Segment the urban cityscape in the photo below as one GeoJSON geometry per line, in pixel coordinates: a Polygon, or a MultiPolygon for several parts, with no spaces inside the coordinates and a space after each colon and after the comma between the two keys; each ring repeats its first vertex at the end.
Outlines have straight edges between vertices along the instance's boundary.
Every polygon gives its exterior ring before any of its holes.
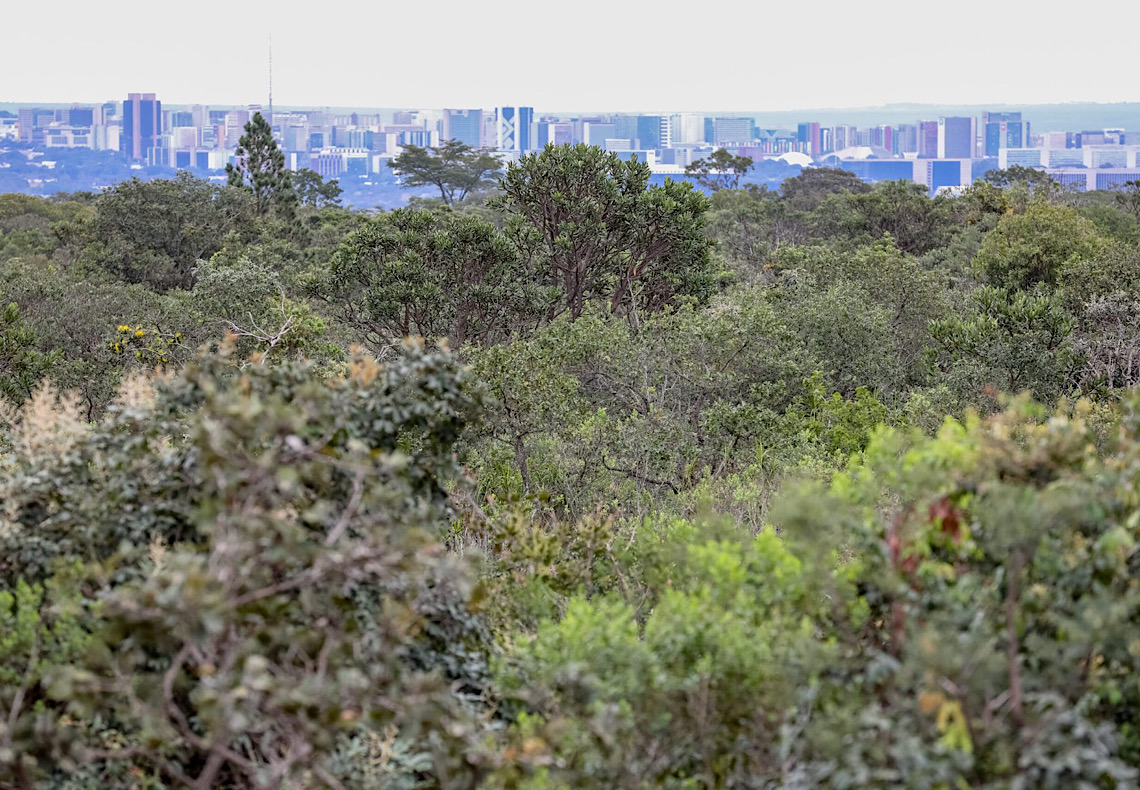
{"type": "Polygon", "coordinates": [[[806,167],[821,166],[846,169],[865,181],[906,180],[925,186],[932,194],[967,186],[990,170],[1017,166],[1041,169],[1065,188],[1082,191],[1111,189],[1140,178],[1140,132],[1123,129],[1038,129],[1022,111],[983,112],[974,116],[943,116],[875,126],[831,125],[808,119],[786,128],[765,124],[755,116],[702,114],[691,112],[651,114],[547,114],[526,106],[348,111],[250,106],[165,105],[155,93],[130,93],[124,100],[93,104],[21,106],[14,111],[0,111],[0,183],[6,191],[41,193],[100,190],[128,176],[159,177],[181,170],[221,179],[247,123],[258,111],[267,118],[290,170],[311,169],[326,179],[339,179],[350,204],[370,203],[390,207],[406,202],[408,196],[386,165],[407,146],[429,147],[450,140],[493,152],[505,163],[549,145],[584,143],[647,163],[655,179],[684,178],[686,167],[720,149],[754,160],[753,181],[776,183],[806,167]],[[75,167],[88,152],[101,157],[102,167],[75,167]]]}

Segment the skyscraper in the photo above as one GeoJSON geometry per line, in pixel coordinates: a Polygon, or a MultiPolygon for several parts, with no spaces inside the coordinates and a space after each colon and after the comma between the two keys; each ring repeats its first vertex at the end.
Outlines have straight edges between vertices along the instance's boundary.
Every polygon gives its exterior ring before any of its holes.
{"type": "Polygon", "coordinates": [[[687,144],[699,144],[704,142],[705,132],[704,116],[692,113],[673,114],[670,119],[670,144],[676,146],[687,144]]]}
{"type": "Polygon", "coordinates": [[[973,159],[976,149],[976,119],[972,117],[943,117],[938,120],[938,141],[937,148],[938,158],[951,159],[973,159]]]}
{"type": "Polygon", "coordinates": [[[668,133],[668,119],[658,115],[643,115],[637,116],[636,131],[636,136],[642,149],[656,149],[667,147],[667,142],[663,142],[663,134],[668,133]]]}
{"type": "Polygon", "coordinates": [[[1029,122],[1022,122],[1022,116],[1020,112],[997,113],[984,112],[982,116],[984,145],[984,154],[988,157],[997,157],[1002,148],[1017,148],[1028,147],[1029,141],[1029,122]]]}
{"type": "Polygon", "coordinates": [[[897,142],[897,147],[898,153],[904,154],[911,153],[917,153],[919,149],[919,127],[915,124],[901,124],[896,129],[895,139],[897,142]]]}
{"type": "Polygon", "coordinates": [[[161,104],[153,93],[131,93],[123,104],[123,118],[121,142],[122,152],[132,160],[140,161],[147,159],[149,149],[155,148],[162,131],[162,117],[161,104]]]}
{"type": "Polygon", "coordinates": [[[443,112],[441,136],[443,140],[456,140],[475,149],[482,147],[483,119],[483,113],[481,109],[445,109],[443,112]]]}
{"type": "Polygon", "coordinates": [[[740,144],[752,142],[754,135],[754,118],[712,118],[712,139],[707,141],[719,146],[731,143],[740,144]]]}
{"type": "Polygon", "coordinates": [[[533,150],[530,138],[531,125],[533,120],[533,107],[506,106],[496,108],[496,150],[522,152],[533,150]]]}
{"type": "Polygon", "coordinates": [[[918,126],[918,145],[917,149],[919,158],[937,158],[939,155],[938,151],[939,143],[939,121],[919,121],[918,126]]]}
{"type": "Polygon", "coordinates": [[[797,131],[797,141],[800,145],[803,152],[808,153],[814,156],[818,156],[822,154],[821,126],[818,122],[812,122],[808,123],[799,123],[797,131]]]}

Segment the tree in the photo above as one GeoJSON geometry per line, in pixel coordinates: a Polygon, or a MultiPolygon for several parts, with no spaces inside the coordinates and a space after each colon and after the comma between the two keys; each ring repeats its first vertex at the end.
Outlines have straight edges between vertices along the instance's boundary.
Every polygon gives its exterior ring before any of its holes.
{"type": "Polygon", "coordinates": [[[920,255],[942,246],[950,230],[949,203],[941,196],[930,199],[924,186],[908,181],[882,181],[858,192],[844,191],[825,197],[813,217],[816,232],[825,237],[844,238],[857,243],[864,243],[890,235],[899,249],[907,254],[920,255]]]}
{"type": "Polygon", "coordinates": [[[827,196],[847,192],[858,194],[870,191],[871,186],[863,181],[853,173],[846,170],[834,168],[813,167],[805,169],[798,175],[784,180],[781,184],[780,191],[781,197],[794,209],[800,211],[813,211],[819,207],[827,196]]]}
{"type": "Polygon", "coordinates": [[[203,356],[167,382],[133,381],[116,408],[95,424],[84,423],[71,398],[43,389],[13,432],[13,451],[4,457],[0,574],[0,706],[0,784],[6,787],[125,787],[246,788],[363,786],[336,779],[346,768],[335,759],[346,739],[378,737],[397,725],[439,756],[431,772],[478,784],[447,756],[474,721],[460,694],[480,695],[487,684],[485,635],[469,608],[466,564],[441,550],[434,536],[446,519],[444,485],[455,476],[454,443],[474,406],[456,361],[445,355],[413,350],[385,368],[358,356],[347,376],[330,380],[307,364],[251,365],[230,385],[232,364],[223,357],[203,356]]]}
{"type": "Polygon", "coordinates": [[[928,323],[945,315],[947,299],[941,273],[928,271],[919,260],[884,242],[850,252],[820,245],[785,247],[777,257],[780,279],[774,293],[778,308],[791,326],[797,329],[805,341],[816,349],[816,359],[826,363],[821,369],[832,374],[832,385],[848,396],[859,386],[870,387],[879,397],[898,396],[925,378],[924,355],[929,344],[928,323]],[[846,375],[836,376],[833,371],[846,371],[846,375]],[[867,327],[875,327],[868,335],[863,333],[867,327]]]}
{"type": "Polygon", "coordinates": [[[1043,191],[1047,193],[1054,193],[1060,189],[1060,185],[1047,173],[1042,169],[1017,165],[1013,165],[1005,169],[991,170],[985,174],[985,181],[999,187],[1006,188],[1019,185],[1031,191],[1043,191]]]}
{"type": "Polygon", "coordinates": [[[741,179],[753,168],[753,161],[750,157],[733,155],[723,148],[719,148],[710,155],[689,164],[685,169],[685,174],[693,179],[701,186],[713,192],[728,189],[733,190],[738,189],[741,179]]]}
{"type": "Polygon", "coordinates": [[[1000,392],[1013,394],[1028,390],[1039,400],[1051,402],[1065,393],[1080,365],[1073,343],[1074,319],[1065,309],[1060,294],[1048,291],[1012,291],[984,285],[970,295],[969,311],[931,322],[930,334],[939,351],[936,361],[948,381],[958,389],[965,403],[993,403],[1000,392]]]}
{"type": "Polygon", "coordinates": [[[257,215],[263,216],[272,211],[286,220],[292,218],[297,196],[292,183],[292,176],[285,166],[284,154],[278,147],[268,122],[257,112],[245,127],[245,134],[240,138],[233,162],[226,165],[229,185],[248,189],[253,193],[257,215]]]}
{"type": "Polygon", "coordinates": [[[340,205],[340,196],[343,191],[340,187],[338,179],[332,179],[326,182],[319,174],[308,168],[301,168],[292,175],[295,190],[301,203],[318,208],[340,205]]]}
{"type": "Polygon", "coordinates": [[[1035,198],[1024,213],[1004,215],[985,239],[975,261],[976,270],[991,284],[1008,289],[1030,289],[1036,284],[1055,285],[1061,276],[1064,267],[1086,258],[1094,258],[1107,244],[1090,222],[1082,218],[1071,208],[1053,205],[1035,198]]]}
{"type": "Polygon", "coordinates": [[[403,183],[410,187],[421,187],[432,186],[439,189],[441,199],[446,206],[462,200],[472,191],[493,184],[492,175],[501,169],[501,162],[488,152],[474,150],[469,146],[456,140],[448,140],[439,146],[423,148],[410,145],[404,146],[400,154],[389,161],[389,167],[403,179],[403,183]]]}
{"type": "Polygon", "coordinates": [[[477,217],[421,210],[401,209],[376,218],[347,238],[333,257],[327,275],[314,285],[314,294],[329,303],[356,335],[378,354],[400,345],[404,337],[448,338],[455,347],[501,341],[515,333],[532,331],[558,296],[542,285],[530,263],[494,225],[477,217]]]}
{"type": "Polygon", "coordinates": [[[770,267],[773,256],[786,246],[805,243],[808,238],[808,229],[801,215],[775,194],[763,189],[750,190],[720,190],[710,195],[709,233],[716,240],[719,253],[724,255],[735,275],[741,279],[771,279],[774,273],[770,267]]]}
{"type": "Polygon", "coordinates": [[[542,275],[542,282],[561,288],[563,298],[561,308],[577,319],[590,299],[606,299],[611,311],[632,315],[639,310],[655,310],[680,300],[706,301],[713,291],[719,276],[710,256],[711,242],[704,234],[709,200],[688,184],[667,180],[663,186],[649,186],[649,166],[584,144],[556,146],[551,143],[541,152],[525,156],[517,163],[510,164],[500,184],[504,194],[491,204],[507,213],[507,232],[542,275]]]}
{"type": "Polygon", "coordinates": [[[10,405],[20,405],[30,398],[43,379],[48,375],[60,356],[58,351],[44,353],[36,349],[37,341],[34,331],[22,321],[16,304],[10,303],[0,308],[0,396],[8,401],[10,405]]]}
{"type": "Polygon", "coordinates": [[[174,179],[159,179],[145,182],[135,178],[116,185],[99,196],[95,204],[95,215],[84,232],[91,242],[81,257],[90,265],[102,268],[130,283],[142,283],[157,291],[191,287],[193,280],[193,270],[200,260],[207,259],[220,250],[230,233],[247,240],[252,234],[254,215],[257,209],[247,190],[229,186],[218,186],[182,171],[174,179]]]}
{"type": "Polygon", "coordinates": [[[1140,180],[1130,180],[1121,185],[1115,196],[1118,205],[1140,220],[1140,180]]]}

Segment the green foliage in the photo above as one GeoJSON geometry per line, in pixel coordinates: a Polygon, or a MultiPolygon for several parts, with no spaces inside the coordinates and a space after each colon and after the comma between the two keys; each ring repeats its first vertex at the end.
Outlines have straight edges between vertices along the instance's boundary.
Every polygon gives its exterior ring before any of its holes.
{"type": "Polygon", "coordinates": [[[1125,182],[1115,197],[1119,206],[1140,220],[1140,181],[1133,180],[1125,182]]]}
{"type": "Polygon", "coordinates": [[[340,187],[337,179],[332,179],[326,182],[319,174],[309,168],[301,168],[292,175],[292,180],[298,199],[303,205],[321,208],[340,205],[340,196],[343,191],[340,187]]]}
{"type": "Polygon", "coordinates": [[[718,251],[724,255],[733,271],[739,278],[751,280],[770,280],[772,276],[772,257],[785,246],[806,243],[808,236],[803,216],[790,207],[789,201],[779,200],[770,192],[759,190],[720,190],[711,195],[711,207],[708,232],[718,243],[718,251]]]}
{"type": "Polygon", "coordinates": [[[1068,208],[1034,200],[1024,213],[1011,213],[1004,216],[985,240],[975,262],[978,272],[993,286],[1011,289],[1031,289],[1035,284],[1056,285],[1064,265],[1097,255],[1105,244],[1092,225],[1068,208]]]}
{"type": "Polygon", "coordinates": [[[30,584],[21,579],[11,588],[0,589],[0,710],[4,715],[0,730],[0,776],[9,775],[21,786],[29,786],[37,768],[37,760],[30,755],[38,750],[44,736],[45,686],[61,666],[84,661],[91,637],[83,625],[87,618],[74,577],[76,566],[45,584],[30,584]]]}
{"type": "Polygon", "coordinates": [[[533,327],[541,321],[555,295],[538,284],[532,266],[494,225],[473,216],[404,209],[379,216],[345,239],[332,261],[326,276],[314,284],[314,292],[336,309],[338,317],[354,330],[358,338],[379,353],[401,343],[405,336],[447,337],[457,348],[467,343],[487,344],[533,327]]]}
{"type": "Polygon", "coordinates": [[[491,202],[507,215],[507,232],[540,273],[544,282],[562,289],[564,310],[579,318],[589,300],[606,300],[612,311],[621,313],[652,312],[672,303],[707,301],[719,278],[709,253],[711,244],[704,234],[708,200],[688,184],[667,180],[663,186],[649,186],[649,166],[589,146],[549,146],[542,152],[528,155],[509,166],[501,181],[502,196],[491,202]]]}
{"type": "Polygon", "coordinates": [[[753,168],[753,161],[750,157],[733,155],[725,149],[719,147],[713,153],[686,166],[685,174],[693,179],[701,186],[713,192],[739,189],[741,179],[753,168]]]}
{"type": "Polygon", "coordinates": [[[919,261],[883,241],[852,253],[821,246],[785,247],[777,257],[777,266],[783,275],[777,295],[782,311],[815,349],[815,355],[840,391],[850,393],[858,386],[868,386],[884,396],[897,394],[898,385],[911,386],[922,381],[924,352],[929,343],[928,322],[943,316],[947,309],[944,283],[937,273],[924,270],[919,261]]]}
{"type": "Polygon", "coordinates": [[[864,184],[847,172],[810,168],[775,192],[719,188],[708,198],[680,183],[650,186],[645,166],[589,147],[552,147],[509,167],[494,201],[476,194],[496,165],[457,145],[403,153],[453,205],[375,214],[336,207],[337,185],[301,172],[296,213],[262,119],[241,163],[266,162],[261,179],[221,188],[192,178],[122,184],[90,199],[0,197],[0,788],[87,790],[298,788],[1135,788],[1139,782],[1140,500],[1140,280],[1134,219],[1111,195],[1067,193],[1045,182],[977,185],[938,199],[907,183],[864,184]],[[447,339],[438,353],[405,335],[447,339]]]}
{"type": "Polygon", "coordinates": [[[930,200],[924,187],[909,181],[891,181],[877,183],[868,191],[858,193],[847,191],[831,195],[821,202],[818,213],[817,232],[859,243],[871,242],[889,237],[901,251],[916,255],[921,255],[943,245],[948,231],[948,204],[944,198],[938,197],[930,200]]]}
{"type": "Polygon", "coordinates": [[[255,206],[242,190],[217,186],[184,172],[170,180],[142,181],[136,179],[116,185],[102,194],[95,202],[96,211],[88,229],[92,242],[85,250],[84,258],[89,264],[131,283],[141,283],[157,291],[191,286],[193,269],[199,260],[207,259],[222,248],[227,236],[232,233],[248,235],[255,206]]]}
{"type": "Polygon", "coordinates": [[[1074,323],[1057,294],[1045,291],[1009,291],[985,286],[971,293],[969,311],[930,324],[931,337],[940,348],[939,365],[963,386],[976,393],[985,392],[992,398],[999,392],[1016,393],[1029,389],[1040,400],[1051,401],[1065,393],[1077,362],[1071,342],[1074,323]]]}
{"type": "Polygon", "coordinates": [[[292,219],[298,199],[297,192],[293,189],[292,176],[285,166],[284,154],[278,147],[269,124],[258,111],[247,124],[234,155],[234,162],[226,165],[227,185],[247,190],[252,193],[257,216],[263,216],[271,212],[286,220],[292,219]]]}
{"type": "Polygon", "coordinates": [[[870,187],[853,173],[844,169],[814,167],[805,169],[797,176],[784,180],[780,188],[781,197],[795,211],[814,211],[820,208],[828,196],[845,193],[858,194],[870,191],[870,187]]]}
{"type": "MultiPolygon", "coordinates": [[[[485,673],[478,660],[485,637],[463,603],[471,589],[459,564],[431,547],[444,498],[441,486],[453,467],[452,446],[472,406],[454,362],[444,356],[410,350],[402,362],[382,369],[366,358],[354,360],[348,378],[322,381],[307,365],[248,366],[235,381],[225,360],[203,356],[156,390],[135,381],[104,420],[89,426],[78,420],[73,404],[45,390],[23,411],[4,470],[3,583],[23,596],[60,563],[88,562],[84,573],[100,601],[89,628],[96,645],[85,657],[55,655],[38,688],[38,708],[14,712],[40,732],[33,747],[26,744],[22,764],[32,775],[51,771],[57,759],[76,765],[118,762],[150,766],[175,784],[264,786],[268,775],[289,783],[335,784],[327,766],[341,732],[443,718],[455,738],[468,714],[446,682],[477,694],[485,673]],[[107,750],[99,741],[98,723],[109,721],[140,746],[107,750]]],[[[51,639],[76,639],[70,620],[55,624],[51,639]]],[[[28,652],[20,641],[8,652],[28,652]]]]}
{"type": "Polygon", "coordinates": [[[8,303],[0,314],[0,396],[14,405],[19,405],[29,398],[36,387],[58,360],[58,353],[45,354],[36,349],[36,336],[34,330],[22,321],[16,304],[8,303]]]}
{"type": "Polygon", "coordinates": [[[985,175],[985,182],[1000,188],[1021,187],[1037,193],[1052,194],[1057,192],[1060,188],[1058,183],[1042,169],[1017,165],[1013,165],[1007,168],[992,170],[985,175]]]}
{"type": "Polygon", "coordinates": [[[501,170],[501,164],[497,158],[488,152],[474,149],[456,140],[448,140],[439,146],[423,148],[410,145],[403,146],[401,152],[388,163],[395,173],[403,179],[403,183],[410,187],[434,187],[439,189],[442,202],[447,205],[462,201],[472,192],[495,183],[491,177],[501,170]]]}

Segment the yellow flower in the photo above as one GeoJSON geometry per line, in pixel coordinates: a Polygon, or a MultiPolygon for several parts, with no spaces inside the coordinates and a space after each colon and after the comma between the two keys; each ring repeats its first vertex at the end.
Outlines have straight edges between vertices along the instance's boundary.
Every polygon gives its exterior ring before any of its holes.
{"type": "Polygon", "coordinates": [[[135,336],[138,337],[144,337],[146,333],[142,330],[139,330],[135,332],[135,336]]]}

